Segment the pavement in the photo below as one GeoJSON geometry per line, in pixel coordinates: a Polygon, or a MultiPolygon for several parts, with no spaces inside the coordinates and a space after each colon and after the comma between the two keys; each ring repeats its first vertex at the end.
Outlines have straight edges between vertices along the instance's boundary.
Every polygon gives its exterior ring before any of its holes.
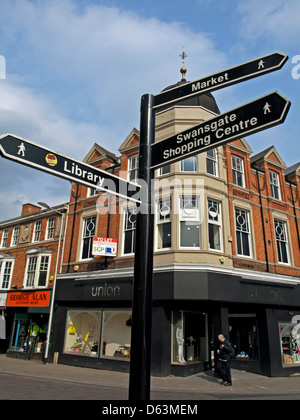
{"type": "MultiPolygon", "coordinates": [[[[151,400],[168,399],[172,400],[221,399],[291,399],[300,400],[300,375],[293,375],[289,377],[271,378],[243,371],[232,369],[233,387],[225,387],[219,384],[211,371],[200,373],[185,378],[172,376],[151,378],[151,400]]],[[[9,358],[4,354],[0,354],[0,374],[8,377],[17,376],[20,380],[37,378],[58,381],[66,384],[79,384],[113,389],[124,391],[124,399],[128,397],[129,374],[121,372],[84,368],[59,364],[49,364],[45,365],[40,362],[9,358]]]]}

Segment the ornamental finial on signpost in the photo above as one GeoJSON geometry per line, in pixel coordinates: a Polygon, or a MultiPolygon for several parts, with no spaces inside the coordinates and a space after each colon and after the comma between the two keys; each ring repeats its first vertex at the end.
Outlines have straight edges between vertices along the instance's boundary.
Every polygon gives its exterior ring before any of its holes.
{"type": "Polygon", "coordinates": [[[183,46],[183,50],[182,54],[180,54],[181,59],[182,57],[182,69],[181,67],[180,71],[182,75],[182,77],[181,81],[186,81],[185,75],[187,71],[186,67],[185,66],[185,61],[184,61],[187,56],[185,52],[184,53],[184,48],[183,46]]]}

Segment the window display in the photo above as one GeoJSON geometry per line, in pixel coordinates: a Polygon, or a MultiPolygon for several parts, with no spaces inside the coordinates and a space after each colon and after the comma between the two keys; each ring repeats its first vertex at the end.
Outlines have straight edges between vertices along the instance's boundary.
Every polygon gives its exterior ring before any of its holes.
{"type": "Polygon", "coordinates": [[[283,366],[291,365],[300,364],[300,331],[299,324],[295,323],[280,323],[279,326],[281,345],[282,360],[283,366]]]}
{"type": "Polygon", "coordinates": [[[259,347],[257,331],[256,314],[229,314],[229,340],[231,344],[234,351],[234,355],[235,359],[245,361],[259,361],[259,347]]]}
{"type": "Polygon", "coordinates": [[[208,361],[208,349],[207,326],[207,314],[195,312],[179,311],[173,311],[172,316],[172,363],[182,364],[208,361]]]}
{"type": "Polygon", "coordinates": [[[100,329],[101,311],[94,311],[74,310],[68,312],[66,334],[64,351],[67,353],[75,353],[80,355],[97,356],[98,354],[98,349],[100,334],[100,329]]]}
{"type": "Polygon", "coordinates": [[[94,357],[103,357],[122,358],[122,360],[129,360],[130,356],[131,328],[131,311],[127,310],[69,310],[67,316],[64,351],[66,353],[94,357]]]}
{"type": "Polygon", "coordinates": [[[42,315],[38,315],[30,319],[25,313],[24,319],[19,319],[15,320],[9,350],[15,352],[27,353],[27,358],[30,359],[34,356],[34,353],[42,353],[43,348],[43,344],[46,339],[47,330],[48,322],[48,318],[46,318],[42,315]]]}
{"type": "Polygon", "coordinates": [[[120,357],[126,359],[130,359],[131,328],[131,312],[127,311],[114,311],[103,311],[102,336],[103,336],[102,345],[102,357],[120,357]]]}

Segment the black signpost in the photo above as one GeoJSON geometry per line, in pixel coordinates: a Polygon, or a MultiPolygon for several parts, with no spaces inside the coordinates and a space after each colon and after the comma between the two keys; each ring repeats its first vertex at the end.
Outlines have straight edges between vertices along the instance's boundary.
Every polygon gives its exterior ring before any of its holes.
{"type": "Polygon", "coordinates": [[[101,191],[110,193],[125,199],[130,200],[136,203],[140,203],[139,194],[140,186],[136,184],[128,182],[121,178],[92,166],[68,157],[27,140],[12,134],[5,134],[0,137],[0,155],[3,157],[33,168],[46,172],[64,179],[84,185],[101,191]]]}
{"type": "Polygon", "coordinates": [[[283,122],[289,110],[290,102],[278,93],[273,93],[215,118],[160,142],[153,144],[155,127],[155,108],[177,101],[184,98],[209,92],[265,74],[272,71],[279,70],[289,57],[280,53],[274,53],[194,82],[183,84],[155,96],[147,95],[142,96],[139,165],[139,178],[147,180],[148,188],[147,200],[141,205],[141,209],[148,208],[148,213],[137,219],[134,277],[134,286],[132,324],[129,393],[129,399],[137,401],[150,400],[151,341],[152,295],[153,267],[153,215],[150,210],[149,200],[152,195],[151,190],[151,181],[154,169],[169,162],[173,162],[234,140],[243,136],[252,134],[283,122]]]}

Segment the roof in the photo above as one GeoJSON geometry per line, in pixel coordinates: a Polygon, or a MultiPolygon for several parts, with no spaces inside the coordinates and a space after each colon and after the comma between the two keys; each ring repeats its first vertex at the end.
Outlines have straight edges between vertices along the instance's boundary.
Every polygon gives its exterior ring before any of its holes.
{"type": "MultiPolygon", "coordinates": [[[[220,114],[220,111],[214,97],[211,93],[207,92],[208,93],[204,93],[192,96],[193,97],[183,99],[176,102],[176,106],[187,107],[202,107],[216,114],[220,114]]],[[[162,91],[163,92],[184,84],[189,83],[188,81],[182,80],[177,83],[173,85],[169,86],[162,91]]],[[[159,112],[170,108],[170,104],[164,105],[166,106],[159,107],[159,112]]]]}

